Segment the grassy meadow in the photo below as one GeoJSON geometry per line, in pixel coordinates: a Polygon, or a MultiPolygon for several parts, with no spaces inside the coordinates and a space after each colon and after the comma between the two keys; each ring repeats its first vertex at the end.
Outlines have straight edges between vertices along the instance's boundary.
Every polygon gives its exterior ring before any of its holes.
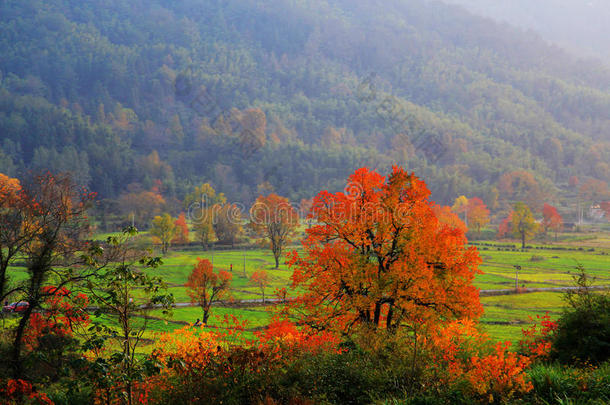
{"type": "MultiPolygon", "coordinates": [[[[483,272],[475,278],[475,285],[482,290],[515,290],[515,266],[520,266],[518,277],[519,287],[532,288],[547,288],[572,286],[577,265],[582,265],[590,276],[594,276],[597,285],[610,285],[610,241],[606,234],[564,234],[560,242],[540,243],[531,243],[524,251],[516,241],[477,241],[473,243],[478,249],[483,262],[479,269],[483,272]]],[[[277,270],[270,250],[262,248],[244,248],[207,250],[190,246],[186,250],[176,246],[163,257],[163,264],[159,268],[146,270],[163,279],[177,302],[184,304],[191,302],[184,285],[198,257],[212,261],[215,269],[232,270],[232,301],[262,299],[260,289],[250,283],[249,279],[253,272],[263,269],[267,271],[271,284],[265,289],[266,298],[273,298],[273,292],[277,289],[290,286],[290,269],[283,263],[277,270]]],[[[555,318],[561,313],[563,292],[540,292],[487,296],[483,293],[480,299],[485,309],[480,324],[494,339],[517,341],[521,336],[521,329],[527,326],[529,318],[548,313],[555,318]]],[[[227,306],[215,306],[208,326],[213,327],[220,326],[223,315],[230,314],[247,321],[245,337],[251,337],[253,332],[266,324],[270,318],[270,308],[261,304],[244,306],[229,302],[227,306]]],[[[149,312],[147,339],[152,340],[159,333],[173,330],[194,322],[202,316],[201,308],[194,306],[179,306],[173,309],[170,317],[164,317],[160,309],[149,312]]],[[[14,268],[13,279],[18,280],[25,276],[23,268],[14,268]]]]}

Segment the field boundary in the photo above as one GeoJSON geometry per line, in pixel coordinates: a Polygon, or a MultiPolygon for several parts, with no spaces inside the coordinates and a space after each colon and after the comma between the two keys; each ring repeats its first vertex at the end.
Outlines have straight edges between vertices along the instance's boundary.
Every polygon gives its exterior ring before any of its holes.
{"type": "MultiPolygon", "coordinates": [[[[503,289],[479,290],[479,296],[483,297],[486,296],[512,295],[521,294],[541,292],[564,292],[578,290],[582,288],[577,286],[570,286],[566,287],[551,287],[533,288],[503,289]]],[[[587,288],[590,290],[602,290],[610,288],[610,286],[593,286],[587,288]]]]}

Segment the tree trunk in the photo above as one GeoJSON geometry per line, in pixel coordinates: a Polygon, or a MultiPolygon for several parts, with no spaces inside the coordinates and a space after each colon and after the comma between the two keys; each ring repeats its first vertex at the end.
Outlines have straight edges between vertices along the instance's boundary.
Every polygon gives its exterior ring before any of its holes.
{"type": "Polygon", "coordinates": [[[278,254],[274,254],[275,262],[275,269],[278,269],[279,267],[279,256],[278,254]]]}
{"type": "Polygon", "coordinates": [[[371,324],[371,315],[369,310],[361,310],[359,313],[359,317],[362,321],[363,323],[367,324],[371,324]]]}
{"type": "Polygon", "coordinates": [[[525,249],[526,246],[525,241],[525,232],[522,232],[522,249],[525,249]]]}
{"type": "MultiPolygon", "coordinates": [[[[127,313],[128,309],[126,308],[121,321],[123,332],[123,338],[124,344],[123,348],[124,362],[124,370],[129,376],[131,369],[131,361],[130,363],[131,350],[129,338],[129,321],[127,313]]],[[[128,405],[132,405],[132,385],[131,376],[127,380],[126,385],[127,397],[127,401],[128,405]]],[[[129,306],[128,301],[124,301],[128,304],[129,306]]]]}
{"type": "Polygon", "coordinates": [[[46,248],[41,255],[42,259],[35,263],[29,268],[32,274],[28,289],[28,307],[23,313],[18,326],[13,344],[11,356],[13,376],[16,379],[21,378],[23,370],[21,360],[21,354],[23,335],[33,310],[38,307],[40,297],[39,295],[41,286],[45,272],[45,259],[48,259],[46,248]]]}
{"type": "Polygon", "coordinates": [[[22,317],[19,323],[13,343],[12,351],[11,355],[12,367],[13,379],[19,379],[23,377],[22,374],[21,352],[23,335],[27,324],[29,320],[32,310],[32,305],[30,305],[27,310],[23,313],[22,317]]]}
{"type": "Polygon", "coordinates": [[[374,318],[373,322],[375,326],[375,327],[379,327],[379,323],[381,314],[381,310],[382,304],[381,305],[378,301],[375,305],[374,316],[374,318]]]}
{"type": "Polygon", "coordinates": [[[0,265],[1,266],[3,267],[1,271],[0,272],[0,298],[3,299],[5,298],[4,293],[5,295],[6,275],[6,268],[3,263],[0,265]]]}
{"type": "Polygon", "coordinates": [[[393,305],[391,304],[390,303],[386,320],[386,329],[391,330],[389,329],[393,329],[392,323],[393,313],[393,305]]]}

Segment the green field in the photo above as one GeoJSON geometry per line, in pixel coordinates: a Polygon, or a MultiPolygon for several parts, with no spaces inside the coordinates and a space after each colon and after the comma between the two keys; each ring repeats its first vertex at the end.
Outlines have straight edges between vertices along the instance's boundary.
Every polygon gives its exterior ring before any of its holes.
{"type": "MultiPolygon", "coordinates": [[[[483,262],[480,268],[483,273],[476,277],[475,285],[482,290],[510,290],[515,288],[515,264],[521,267],[518,276],[520,287],[533,288],[563,287],[572,285],[577,265],[582,265],[591,276],[595,277],[596,284],[610,285],[610,248],[599,235],[567,238],[557,244],[532,244],[530,248],[522,251],[515,242],[476,242],[483,262]]],[[[233,270],[232,299],[236,301],[247,299],[261,299],[261,291],[249,283],[249,277],[256,270],[265,269],[270,277],[270,285],[265,292],[267,298],[272,298],[275,288],[289,287],[291,271],[283,263],[278,270],[274,268],[273,256],[269,250],[248,248],[227,250],[173,250],[163,257],[163,265],[158,268],[145,270],[159,277],[166,282],[177,303],[186,303],[190,301],[184,286],[197,258],[205,258],[213,262],[216,269],[233,270]]],[[[481,319],[481,327],[495,339],[517,341],[521,335],[521,329],[527,326],[531,318],[548,312],[553,318],[561,313],[563,292],[537,292],[510,295],[482,296],[481,300],[485,311],[481,319]]],[[[153,339],[156,333],[170,331],[196,321],[202,314],[199,307],[181,307],[173,309],[171,317],[164,319],[160,310],[151,311],[148,323],[150,330],[146,337],[153,339]]],[[[261,305],[252,307],[224,307],[218,306],[213,309],[209,324],[214,328],[220,324],[218,318],[230,313],[247,322],[247,337],[267,323],[271,315],[266,307],[261,305]]],[[[13,268],[13,280],[19,280],[25,277],[24,268],[13,268]]]]}

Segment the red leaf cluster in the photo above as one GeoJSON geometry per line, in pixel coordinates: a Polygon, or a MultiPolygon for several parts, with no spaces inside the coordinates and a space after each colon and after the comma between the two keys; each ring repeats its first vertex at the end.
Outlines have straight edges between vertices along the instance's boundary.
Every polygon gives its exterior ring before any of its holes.
{"type": "Polygon", "coordinates": [[[259,340],[261,350],[269,352],[277,354],[276,355],[291,358],[293,355],[303,353],[340,352],[339,346],[340,340],[335,334],[328,332],[320,332],[304,326],[299,329],[296,324],[289,320],[275,317],[264,331],[255,333],[259,340]]]}
{"type": "Polygon", "coordinates": [[[545,231],[549,230],[549,229],[556,232],[560,231],[563,227],[563,220],[561,216],[555,207],[545,203],[543,207],[543,218],[542,225],[545,231]]]}
{"type": "Polygon", "coordinates": [[[42,306],[43,310],[39,312],[32,313],[29,322],[29,327],[25,330],[24,340],[25,346],[30,350],[35,350],[38,344],[38,338],[46,334],[52,334],[57,336],[66,337],[71,336],[76,327],[81,327],[89,324],[89,316],[85,310],[88,304],[88,297],[81,293],[74,295],[68,290],[64,288],[58,288],[54,286],[46,286],[41,289],[45,300],[42,306]]]}
{"type": "Polygon", "coordinates": [[[523,338],[519,343],[522,352],[528,355],[533,360],[537,359],[544,360],[549,358],[552,347],[552,339],[553,333],[558,329],[558,324],[551,320],[550,316],[547,312],[544,316],[537,315],[535,319],[530,317],[530,320],[534,322],[528,329],[522,329],[523,338]]]}
{"type": "Polygon", "coordinates": [[[52,405],[54,404],[45,393],[36,392],[31,383],[21,379],[9,379],[4,388],[0,388],[0,398],[3,404],[10,405],[15,405],[22,404],[26,398],[33,403],[43,405],[52,405]]]}

